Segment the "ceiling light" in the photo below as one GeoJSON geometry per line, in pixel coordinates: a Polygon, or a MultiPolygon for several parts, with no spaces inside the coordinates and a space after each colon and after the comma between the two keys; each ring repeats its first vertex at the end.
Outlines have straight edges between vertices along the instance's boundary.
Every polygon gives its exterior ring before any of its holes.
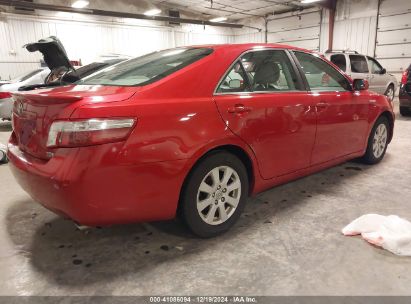
{"type": "Polygon", "coordinates": [[[145,12],[144,11],[144,15],[148,16],[152,16],[157,15],[161,13],[161,10],[159,9],[151,9],[149,10],[145,12]]]}
{"type": "Polygon", "coordinates": [[[301,0],[301,3],[305,4],[317,2],[321,1],[323,0],[301,0]]]}
{"type": "Polygon", "coordinates": [[[212,19],[208,20],[211,22],[221,22],[227,20],[227,18],[225,17],[217,17],[212,19]]]}
{"type": "Polygon", "coordinates": [[[89,5],[89,1],[85,0],[78,0],[74,2],[73,2],[71,6],[74,8],[83,8],[88,6],[89,5]]]}

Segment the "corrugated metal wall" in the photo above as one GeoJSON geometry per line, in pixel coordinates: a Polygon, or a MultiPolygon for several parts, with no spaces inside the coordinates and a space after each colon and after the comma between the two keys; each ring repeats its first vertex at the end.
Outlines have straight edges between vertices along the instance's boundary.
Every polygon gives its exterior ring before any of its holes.
{"type": "Polygon", "coordinates": [[[317,9],[308,9],[301,12],[297,12],[281,14],[270,18],[267,25],[268,32],[267,37],[267,41],[271,43],[281,43],[318,51],[320,50],[321,22],[321,10],[317,9]]]}
{"type": "Polygon", "coordinates": [[[333,49],[348,50],[354,50],[360,53],[372,56],[374,56],[376,28],[377,24],[378,0],[347,0],[337,2],[334,30],[333,49]]]}
{"type": "Polygon", "coordinates": [[[82,20],[78,21],[79,16],[74,17],[78,20],[66,20],[48,17],[35,17],[7,14],[0,22],[0,79],[8,79],[39,66],[41,55],[37,53],[31,54],[21,47],[25,44],[52,35],[58,36],[62,41],[71,60],[82,60],[83,64],[91,62],[101,55],[111,53],[117,53],[134,56],[140,55],[155,50],[185,45],[216,43],[234,43],[234,37],[231,29],[193,25],[184,25],[176,28],[161,26],[151,21],[123,19],[119,18],[110,22],[104,22],[100,20],[88,20],[81,16],[82,20]]]}
{"type": "Polygon", "coordinates": [[[235,43],[261,43],[265,42],[265,22],[264,18],[254,17],[256,18],[250,18],[240,21],[245,27],[241,29],[234,29],[234,39],[235,43]]]}
{"type": "Polygon", "coordinates": [[[411,0],[384,0],[380,1],[380,8],[378,0],[346,0],[337,2],[336,19],[335,24],[333,46],[334,49],[340,49],[358,51],[359,53],[375,57],[388,71],[394,74],[400,79],[401,71],[411,64],[411,0]]]}
{"type": "Polygon", "coordinates": [[[379,13],[377,36],[377,43],[375,53],[377,58],[387,69],[395,74],[399,78],[404,69],[408,67],[411,63],[411,1],[395,0],[386,0],[381,2],[379,13]]]}
{"type": "MultiPolygon", "coordinates": [[[[240,21],[247,27],[234,30],[207,26],[189,25],[174,28],[165,26],[161,23],[143,20],[134,20],[118,18],[100,18],[90,20],[90,16],[61,13],[46,17],[3,14],[0,19],[0,78],[8,78],[39,66],[40,54],[30,54],[20,46],[50,35],[57,35],[63,42],[71,59],[76,60],[80,59],[85,63],[91,62],[99,55],[110,53],[120,53],[134,56],[160,49],[184,45],[208,43],[260,43],[265,41],[265,22],[263,18],[252,18],[240,21]]],[[[372,56],[376,55],[388,71],[398,73],[411,62],[411,0],[381,0],[379,19],[378,16],[378,0],[345,0],[337,2],[333,44],[333,49],[348,49],[372,56]],[[379,29],[377,33],[377,21],[379,29]]],[[[314,8],[292,13],[281,14],[269,17],[267,38],[268,42],[289,44],[323,52],[328,49],[329,14],[327,9],[319,10],[314,8]]]]}

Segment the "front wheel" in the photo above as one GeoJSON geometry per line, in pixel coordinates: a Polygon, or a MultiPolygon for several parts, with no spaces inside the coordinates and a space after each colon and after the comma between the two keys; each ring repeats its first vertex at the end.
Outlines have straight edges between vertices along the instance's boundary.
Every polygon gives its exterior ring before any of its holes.
{"type": "Polygon", "coordinates": [[[388,118],[381,116],[377,120],[373,127],[370,135],[368,141],[367,149],[365,154],[362,159],[364,163],[371,164],[375,164],[381,161],[385,154],[388,145],[389,125],[388,118]]]}
{"type": "Polygon", "coordinates": [[[182,214],[184,220],[192,232],[201,237],[211,237],[216,236],[226,231],[234,225],[243,210],[248,193],[248,178],[246,169],[244,165],[235,155],[225,152],[217,152],[205,158],[196,165],[190,174],[183,189],[180,201],[182,214]]]}

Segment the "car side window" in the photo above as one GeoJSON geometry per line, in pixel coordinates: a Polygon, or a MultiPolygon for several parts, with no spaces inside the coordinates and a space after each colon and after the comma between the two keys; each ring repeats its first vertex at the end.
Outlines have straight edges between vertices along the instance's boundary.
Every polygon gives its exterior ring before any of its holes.
{"type": "Polygon", "coordinates": [[[366,60],[364,56],[360,55],[349,55],[350,60],[351,64],[351,72],[354,73],[369,73],[368,65],[366,60]]]}
{"type": "Polygon", "coordinates": [[[348,80],[338,71],[325,61],[314,55],[301,52],[293,52],[298,60],[301,67],[304,73],[309,86],[312,91],[347,91],[351,90],[351,86],[348,80]]]}
{"type": "Polygon", "coordinates": [[[346,70],[346,59],[344,54],[333,54],[335,55],[331,55],[330,60],[331,62],[341,69],[341,70],[345,72],[346,70]]]}
{"type": "Polygon", "coordinates": [[[381,74],[383,69],[383,68],[374,58],[368,57],[367,57],[368,59],[369,69],[372,74],[381,74]]]}
{"type": "Polygon", "coordinates": [[[298,81],[290,61],[286,53],[282,50],[263,50],[259,51],[255,51],[247,53],[241,58],[241,62],[250,80],[252,91],[257,92],[293,91],[299,89],[298,81]]]}
{"type": "Polygon", "coordinates": [[[240,62],[241,61],[237,61],[230,70],[221,83],[218,88],[216,93],[227,93],[242,92],[246,92],[250,91],[247,77],[243,68],[240,62]]]}

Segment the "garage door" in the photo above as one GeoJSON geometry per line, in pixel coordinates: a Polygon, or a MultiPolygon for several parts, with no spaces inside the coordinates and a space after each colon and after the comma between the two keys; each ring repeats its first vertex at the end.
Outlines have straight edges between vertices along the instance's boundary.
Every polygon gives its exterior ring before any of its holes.
{"type": "Polygon", "coordinates": [[[396,75],[398,80],[403,70],[411,64],[411,1],[397,0],[384,0],[381,2],[378,22],[376,52],[376,57],[388,71],[396,75]]]}
{"type": "Polygon", "coordinates": [[[267,26],[268,31],[267,36],[267,43],[278,43],[287,44],[304,48],[306,49],[319,51],[320,43],[321,19],[321,10],[314,10],[316,11],[304,12],[292,15],[290,14],[283,14],[268,21],[267,26]]]}

